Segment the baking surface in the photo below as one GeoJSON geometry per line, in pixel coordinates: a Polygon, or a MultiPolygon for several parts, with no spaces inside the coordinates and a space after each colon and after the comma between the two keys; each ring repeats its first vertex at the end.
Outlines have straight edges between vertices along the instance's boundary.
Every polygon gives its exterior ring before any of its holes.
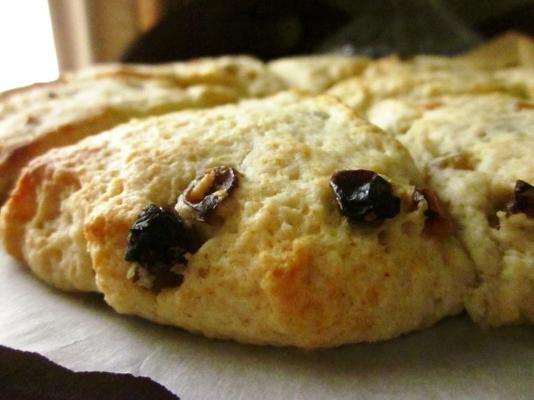
{"type": "Polygon", "coordinates": [[[534,392],[534,330],[532,326],[513,327],[484,331],[471,324],[466,316],[447,319],[433,328],[379,344],[354,345],[308,353],[292,349],[253,346],[208,339],[190,334],[179,329],[159,326],[136,318],[117,315],[96,295],[76,295],[59,292],[44,285],[2,252],[0,260],[0,344],[19,349],[39,352],[57,363],[77,371],[98,370],[129,373],[151,377],[184,399],[354,399],[397,398],[424,399],[441,398],[528,399],[534,392]]]}

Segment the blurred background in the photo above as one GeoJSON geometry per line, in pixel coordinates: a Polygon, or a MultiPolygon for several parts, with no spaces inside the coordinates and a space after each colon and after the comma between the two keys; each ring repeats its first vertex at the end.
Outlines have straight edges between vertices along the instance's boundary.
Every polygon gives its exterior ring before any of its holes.
{"type": "Polygon", "coordinates": [[[114,61],[154,63],[210,55],[245,53],[268,59],[296,54],[331,51],[379,56],[394,52],[406,56],[417,53],[449,54],[459,52],[499,33],[512,30],[534,35],[534,0],[319,0],[45,0],[0,1],[0,91],[36,82],[56,79],[61,71],[78,69],[92,63],[114,61]]]}

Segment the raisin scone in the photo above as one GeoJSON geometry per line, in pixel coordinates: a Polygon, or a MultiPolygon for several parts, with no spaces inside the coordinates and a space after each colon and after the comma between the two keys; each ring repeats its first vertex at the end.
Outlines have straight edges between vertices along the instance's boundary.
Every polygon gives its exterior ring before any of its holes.
{"type": "Polygon", "coordinates": [[[104,64],[93,66],[65,76],[66,80],[96,79],[104,77],[127,77],[141,79],[162,79],[170,81],[176,86],[187,87],[194,85],[211,85],[228,87],[235,91],[242,97],[262,97],[282,90],[285,86],[282,79],[269,69],[262,61],[250,56],[221,56],[193,59],[186,62],[176,62],[150,65],[136,64],[104,64]]]}
{"type": "Polygon", "coordinates": [[[310,56],[296,56],[283,58],[272,61],[268,64],[268,68],[285,82],[288,87],[294,88],[307,91],[311,93],[318,94],[323,92],[336,83],[345,79],[361,74],[372,60],[361,56],[323,55],[312,55],[310,56]]]}
{"type": "Polygon", "coordinates": [[[66,148],[56,149],[32,161],[18,182],[0,215],[3,243],[9,252],[31,268],[42,279],[62,289],[99,290],[114,310],[211,336],[259,344],[292,345],[306,348],[329,347],[354,342],[384,340],[415,329],[426,327],[443,317],[461,312],[466,291],[472,283],[473,266],[451,232],[451,224],[435,196],[424,188],[408,152],[396,140],[360,118],[334,98],[285,93],[263,100],[250,100],[234,106],[182,112],[131,122],[66,148]]]}
{"type": "Polygon", "coordinates": [[[244,57],[215,59],[151,66],[110,66],[96,67],[53,83],[37,85],[26,89],[9,92],[0,97],[0,197],[5,196],[12,183],[29,160],[51,148],[68,145],[88,136],[110,128],[129,119],[161,114],[182,109],[207,107],[236,101],[243,97],[262,96],[281,90],[283,85],[261,62],[244,57]]]}
{"type": "Polygon", "coordinates": [[[493,94],[484,96],[463,96],[441,100],[440,104],[427,112],[411,126],[407,133],[398,137],[405,144],[420,167],[426,169],[429,184],[448,205],[458,224],[459,234],[477,268],[477,285],[466,297],[466,307],[474,320],[484,325],[494,326],[525,322],[534,322],[534,187],[534,104],[523,100],[504,95],[493,94]]]}
{"type": "Polygon", "coordinates": [[[384,58],[370,65],[362,75],[339,82],[330,89],[326,93],[336,96],[353,109],[369,118],[374,123],[378,123],[373,119],[379,117],[379,126],[394,129],[397,125],[402,129],[418,110],[409,103],[424,102],[447,95],[490,93],[495,92],[507,92],[519,95],[524,94],[524,90],[518,82],[503,81],[490,72],[470,67],[447,58],[441,57],[420,56],[406,61],[393,57],[384,58]],[[383,102],[389,102],[397,99],[401,100],[393,107],[388,103],[386,112],[382,112],[383,102]]]}

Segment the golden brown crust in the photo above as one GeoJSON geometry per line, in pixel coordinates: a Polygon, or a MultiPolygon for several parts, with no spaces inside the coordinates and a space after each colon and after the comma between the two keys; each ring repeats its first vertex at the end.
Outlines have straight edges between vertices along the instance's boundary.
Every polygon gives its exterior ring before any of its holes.
{"type": "Polygon", "coordinates": [[[201,108],[236,101],[242,97],[266,95],[281,89],[281,83],[269,73],[261,62],[247,57],[223,57],[218,59],[205,59],[188,63],[178,63],[156,66],[127,66],[119,65],[96,67],[65,78],[59,81],[35,85],[7,92],[0,97],[0,196],[5,196],[21,169],[34,157],[52,148],[64,146],[133,118],[155,115],[187,108],[201,108]]]}
{"type": "Polygon", "coordinates": [[[201,58],[188,61],[153,65],[131,64],[107,64],[91,67],[78,72],[66,75],[66,80],[82,80],[87,79],[92,80],[102,78],[127,78],[145,80],[157,79],[167,81],[176,87],[186,87],[200,85],[231,87],[239,92],[240,97],[262,97],[283,89],[285,86],[280,78],[266,69],[265,65],[260,61],[250,56],[224,56],[215,58],[201,58]]]}
{"type": "MultiPolygon", "coordinates": [[[[429,181],[451,211],[462,239],[476,265],[479,282],[472,288],[474,265],[453,235],[434,236],[426,228],[431,204],[425,199],[413,205],[412,193],[424,183],[403,146],[354,115],[334,99],[293,93],[206,111],[191,111],[131,122],[71,146],[46,152],[49,148],[66,145],[130,119],[186,108],[200,108],[276,92],[286,85],[251,58],[225,58],[159,66],[104,66],[65,77],[65,81],[39,85],[0,96],[0,134],[5,136],[0,153],[0,191],[29,162],[0,215],[0,230],[5,248],[43,280],[63,290],[103,292],[108,303],[118,312],[138,315],[160,323],[175,325],[209,336],[260,344],[291,345],[307,348],[328,347],[355,342],[383,340],[430,325],[445,316],[461,312],[465,300],[473,319],[483,324],[496,325],[534,320],[532,277],[531,221],[522,215],[500,211],[489,221],[494,205],[507,199],[513,178],[534,179],[528,152],[532,143],[529,124],[512,124],[518,111],[531,112],[530,103],[505,96],[486,96],[488,92],[508,92],[522,96],[527,67],[485,73],[463,61],[421,56],[407,62],[388,57],[367,67],[363,75],[338,84],[352,96],[361,88],[360,104],[336,93],[356,110],[365,111],[372,121],[382,124],[384,115],[393,116],[390,131],[401,136],[429,181]],[[223,165],[237,169],[240,179],[238,188],[217,208],[216,223],[206,229],[209,239],[189,258],[182,286],[153,292],[127,278],[133,263],[124,260],[129,230],[141,210],[149,204],[172,205],[191,180],[211,167],[223,165]],[[374,228],[351,223],[340,214],[328,183],[333,172],[346,169],[373,169],[391,183],[402,204],[399,214],[374,228]],[[131,93],[144,92],[133,105],[131,93]],[[464,93],[478,94],[461,100],[464,93]]],[[[305,71],[307,90],[322,91],[340,78],[361,74],[367,62],[342,59],[343,69],[329,64],[330,56],[314,66],[312,58],[288,61],[289,81],[305,71]]]]}
{"type": "Polygon", "coordinates": [[[115,310],[217,337],[262,344],[293,345],[306,348],[327,347],[353,342],[383,340],[427,325],[462,310],[462,297],[471,280],[471,265],[453,237],[437,240],[424,234],[426,202],[408,210],[412,191],[420,179],[407,153],[396,141],[360,119],[331,97],[314,98],[295,93],[202,111],[190,111],[134,122],[85,140],[76,145],[50,152],[32,162],[1,213],[5,242],[12,230],[18,237],[6,246],[20,256],[41,279],[64,289],[91,290],[91,281],[115,310]],[[191,180],[207,168],[223,165],[234,167],[239,173],[239,186],[216,212],[217,223],[209,232],[209,239],[189,257],[182,286],[153,292],[126,278],[132,263],[123,259],[129,229],[141,210],[149,204],[172,205],[191,180]],[[402,203],[400,214],[375,228],[351,224],[339,212],[328,181],[337,169],[373,169],[389,180],[402,203]],[[28,214],[18,215],[19,203],[37,197],[28,214]],[[89,279],[94,269],[97,281],[89,279]]]}
{"type": "Polygon", "coordinates": [[[531,151],[534,147],[534,110],[523,100],[504,95],[493,94],[484,96],[464,96],[443,98],[440,106],[423,114],[400,139],[409,149],[417,163],[427,172],[429,183],[448,204],[459,225],[459,234],[477,268],[478,284],[466,297],[466,306],[473,319],[483,325],[496,326],[515,323],[534,322],[534,220],[523,213],[511,215],[506,211],[506,203],[512,200],[514,186],[518,180],[534,183],[534,164],[531,151]]]}

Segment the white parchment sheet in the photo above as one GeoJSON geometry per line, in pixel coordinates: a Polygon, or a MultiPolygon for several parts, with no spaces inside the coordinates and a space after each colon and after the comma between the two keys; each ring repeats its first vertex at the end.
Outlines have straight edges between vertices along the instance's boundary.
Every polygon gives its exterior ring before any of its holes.
{"type": "Polygon", "coordinates": [[[39,352],[54,361],[75,371],[90,370],[124,372],[151,377],[185,400],[202,399],[270,399],[433,399],[534,399],[534,327],[515,327],[486,331],[477,328],[464,316],[448,319],[428,330],[407,335],[393,341],[376,344],[354,345],[308,353],[299,350],[261,347],[207,339],[170,327],[164,327],[136,318],[115,314],[98,295],[76,295],[63,293],[47,287],[1,252],[0,257],[0,344],[19,349],[39,352]]]}

